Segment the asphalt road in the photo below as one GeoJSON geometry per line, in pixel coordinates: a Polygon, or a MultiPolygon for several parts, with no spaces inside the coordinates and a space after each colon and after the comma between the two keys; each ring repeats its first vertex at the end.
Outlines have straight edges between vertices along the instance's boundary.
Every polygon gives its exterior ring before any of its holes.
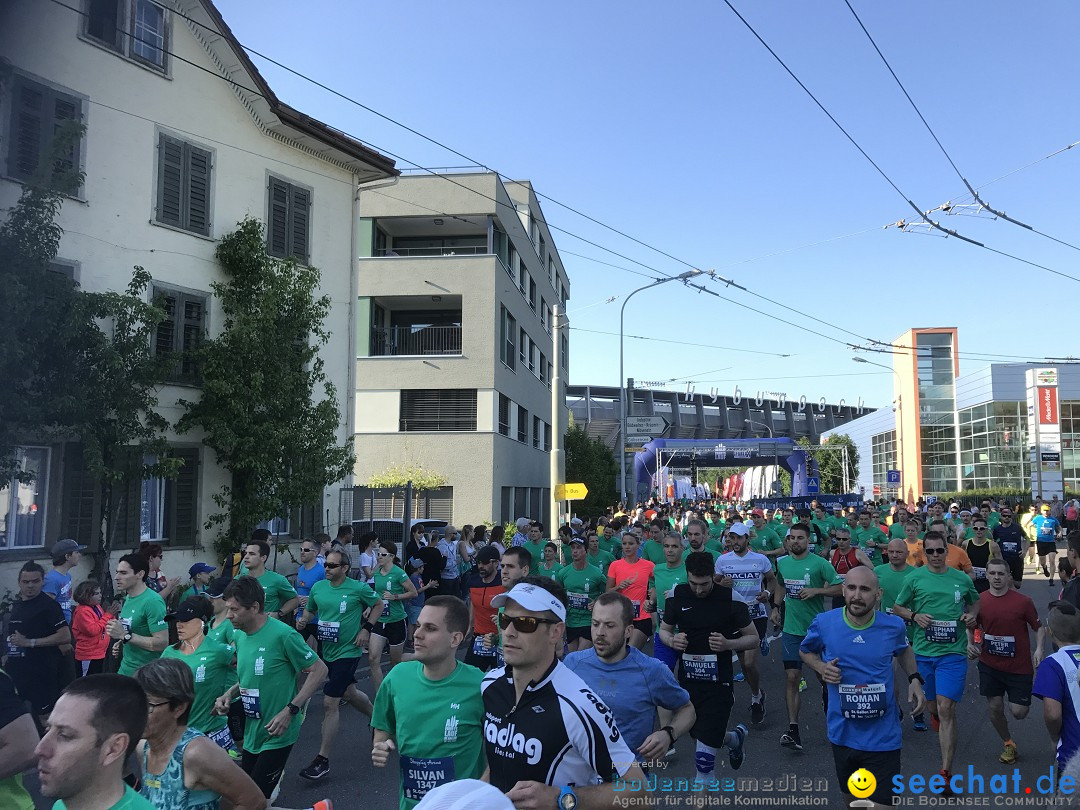
{"type": "MultiPolygon", "coordinates": [[[[718,792],[690,794],[674,787],[666,792],[662,783],[657,786],[657,807],[792,806],[845,807],[846,797],[840,790],[825,729],[819,690],[814,679],[803,697],[801,724],[804,751],[797,753],[779,747],[779,736],[787,727],[783,676],[778,643],[761,663],[768,712],[764,725],[752,729],[746,744],[746,759],[740,771],[732,772],[722,751],[723,768],[718,766],[717,779],[735,779],[718,792]]],[[[371,733],[366,719],[354,710],[342,708],[342,722],[329,776],[314,784],[296,776],[318,752],[321,699],[314,699],[298,743],[291,754],[277,807],[303,808],[322,798],[331,798],[338,809],[393,810],[398,806],[397,769],[374,769],[370,761],[371,733]]],[[[1009,793],[1002,795],[970,795],[949,806],[1049,806],[1038,790],[1054,772],[1054,749],[1041,718],[1041,702],[1035,698],[1028,719],[1011,722],[1012,736],[1019,746],[1020,758],[1016,766],[1004,766],[997,760],[1002,746],[986,715],[985,700],[978,695],[978,677],[972,664],[960,713],[959,739],[953,772],[966,774],[969,766],[984,778],[987,789],[994,774],[1007,775],[1009,793]]],[[[904,728],[902,775],[931,776],[940,769],[940,755],[935,732],[914,732],[908,719],[904,728]]],[[[677,742],[676,753],[656,775],[663,778],[692,780],[694,773],[694,742],[687,736],[677,742]]],[[[1044,614],[1047,602],[1058,594],[1058,587],[1048,588],[1044,577],[1029,574],[1021,591],[1034,599],[1040,614],[1044,614]]],[[[736,703],[731,722],[749,723],[749,690],[745,683],[736,685],[736,703]]],[[[898,806],[932,806],[941,799],[907,794],[896,799],[898,806]]],[[[366,666],[361,671],[361,687],[371,694],[366,666]]],[[[38,807],[51,807],[51,802],[39,798],[38,807]]],[[[36,778],[27,777],[28,786],[35,787],[36,778]]]]}

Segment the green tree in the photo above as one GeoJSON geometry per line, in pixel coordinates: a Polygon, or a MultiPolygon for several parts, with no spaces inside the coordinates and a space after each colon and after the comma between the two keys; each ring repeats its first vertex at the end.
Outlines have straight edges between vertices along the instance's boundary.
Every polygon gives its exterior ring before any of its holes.
{"type": "Polygon", "coordinates": [[[820,475],[820,493],[825,494],[845,494],[857,484],[860,460],[857,447],[852,439],[846,434],[837,434],[830,437],[821,445],[813,445],[804,437],[799,439],[798,444],[809,453],[810,457],[817,462],[820,475]],[[847,448],[847,467],[845,478],[844,455],[840,447],[847,448]],[[845,480],[848,486],[845,490],[845,480]]]}
{"type": "Polygon", "coordinates": [[[582,501],[574,501],[574,507],[579,513],[600,514],[616,500],[616,483],[618,475],[618,468],[611,451],[601,440],[590,438],[586,432],[571,421],[564,439],[566,483],[585,483],[589,495],[582,501]]]}
{"type": "Polygon", "coordinates": [[[236,547],[259,521],[289,514],[296,507],[322,504],[324,488],[350,474],[355,460],[351,443],[337,444],[337,433],[341,418],[335,387],[327,380],[319,350],[330,337],[323,324],[332,305],[328,296],[317,296],[321,272],[293,260],[275,260],[267,251],[262,223],[248,217],[220,241],[216,253],[226,280],[210,285],[225,312],[221,335],[204,343],[195,353],[202,375],[202,398],[181,403],[185,411],[178,424],[179,431],[203,430],[203,442],[215,451],[219,463],[230,472],[231,482],[213,497],[221,511],[209,517],[207,528],[218,527],[217,549],[224,553],[236,547]]]}

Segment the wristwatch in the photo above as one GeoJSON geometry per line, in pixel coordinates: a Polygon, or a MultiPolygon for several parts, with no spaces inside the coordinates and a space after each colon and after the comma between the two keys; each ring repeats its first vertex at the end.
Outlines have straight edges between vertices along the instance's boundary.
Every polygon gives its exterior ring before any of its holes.
{"type": "Polygon", "coordinates": [[[668,725],[661,728],[660,730],[665,732],[668,734],[670,741],[670,746],[673,747],[676,741],[676,737],[674,734],[673,726],[668,725]]]}
{"type": "Polygon", "coordinates": [[[566,785],[561,788],[557,804],[558,810],[575,810],[578,804],[578,798],[573,789],[574,785],[566,785]]]}
{"type": "Polygon", "coordinates": [[[300,711],[300,707],[291,702],[288,702],[286,707],[289,711],[292,716],[296,716],[300,711]]]}
{"type": "Polygon", "coordinates": [[[133,637],[133,634],[129,631],[124,634],[124,635],[122,639],[125,643],[131,641],[133,637]]]}
{"type": "Polygon", "coordinates": [[[925,680],[921,674],[917,671],[908,676],[908,680],[909,684],[915,680],[919,680],[920,684],[925,685],[925,680]]]}

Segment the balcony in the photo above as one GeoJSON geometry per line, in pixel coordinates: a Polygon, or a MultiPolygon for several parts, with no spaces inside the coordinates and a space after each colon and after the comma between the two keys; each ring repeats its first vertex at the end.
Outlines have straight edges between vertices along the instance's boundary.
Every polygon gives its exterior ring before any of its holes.
{"type": "Polygon", "coordinates": [[[409,326],[371,327],[370,357],[407,356],[435,356],[458,355],[462,354],[462,327],[458,325],[417,325],[409,326]]]}
{"type": "Polygon", "coordinates": [[[377,249],[376,255],[382,257],[420,257],[468,255],[483,255],[491,253],[485,245],[434,245],[414,247],[397,246],[377,249]]]}

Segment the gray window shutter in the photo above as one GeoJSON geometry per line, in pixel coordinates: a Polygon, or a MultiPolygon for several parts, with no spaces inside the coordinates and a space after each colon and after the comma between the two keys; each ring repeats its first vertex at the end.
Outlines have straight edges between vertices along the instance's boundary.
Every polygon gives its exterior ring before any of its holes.
{"type": "Polygon", "coordinates": [[[291,185],[290,214],[291,229],[290,234],[290,248],[289,255],[295,257],[301,264],[308,264],[309,227],[310,213],[310,191],[291,185]]]}
{"type": "Polygon", "coordinates": [[[129,467],[126,477],[114,485],[112,496],[114,500],[113,508],[116,522],[112,529],[110,547],[114,549],[129,549],[138,547],[141,537],[142,480],[141,473],[141,456],[132,449],[128,461],[129,467]]]}
{"type": "Polygon", "coordinates": [[[177,350],[175,335],[179,293],[156,291],[156,295],[159,299],[166,313],[166,317],[157,326],[154,349],[156,354],[168,354],[177,350]]]}
{"type": "MultiPolygon", "coordinates": [[[[55,94],[52,100],[53,126],[50,135],[54,135],[67,124],[81,120],[81,106],[79,101],[72,97],[55,94]]],[[[56,172],[67,172],[78,168],[80,142],[76,141],[67,153],[57,158],[56,172]]]]}
{"type": "Polygon", "coordinates": [[[85,468],[82,445],[74,443],[64,444],[62,480],[61,519],[61,538],[71,538],[93,549],[97,548],[98,538],[96,528],[99,524],[99,488],[95,479],[85,468]]]}
{"type": "Polygon", "coordinates": [[[205,312],[207,305],[207,300],[198,296],[181,295],[182,309],[179,316],[180,320],[179,350],[183,352],[180,364],[180,376],[187,380],[196,380],[199,376],[199,368],[193,353],[201,344],[204,336],[205,312]]]}
{"type": "Polygon", "coordinates": [[[182,459],[184,463],[177,475],[169,484],[167,491],[167,505],[169,540],[171,545],[186,546],[195,545],[198,535],[199,516],[198,511],[199,448],[175,448],[171,451],[172,457],[182,459]]]}
{"type": "Polygon", "coordinates": [[[274,256],[285,259],[289,254],[289,204],[290,198],[289,185],[271,176],[269,190],[270,197],[268,234],[269,252],[274,256]]]}
{"type": "Polygon", "coordinates": [[[204,235],[209,235],[210,229],[209,213],[210,191],[211,153],[185,143],[185,163],[187,171],[187,191],[186,195],[187,207],[187,222],[185,226],[188,230],[204,235]]]}
{"type": "Polygon", "coordinates": [[[45,89],[20,77],[16,77],[14,84],[13,107],[11,118],[11,135],[8,165],[8,173],[14,177],[26,180],[33,178],[38,169],[46,128],[45,120],[47,99],[45,89]]]}
{"type": "Polygon", "coordinates": [[[161,133],[159,138],[158,173],[158,195],[157,220],[164,224],[182,227],[184,222],[184,143],[161,133]]]}

